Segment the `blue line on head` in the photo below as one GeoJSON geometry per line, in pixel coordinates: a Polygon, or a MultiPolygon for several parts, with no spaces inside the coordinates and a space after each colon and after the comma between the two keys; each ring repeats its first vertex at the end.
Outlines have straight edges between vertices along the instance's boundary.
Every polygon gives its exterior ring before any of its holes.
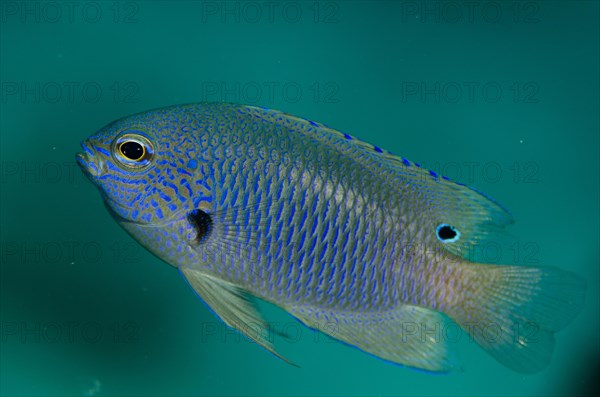
{"type": "Polygon", "coordinates": [[[99,152],[107,156],[110,156],[110,152],[109,151],[105,149],[94,145],[94,148],[99,152]]]}

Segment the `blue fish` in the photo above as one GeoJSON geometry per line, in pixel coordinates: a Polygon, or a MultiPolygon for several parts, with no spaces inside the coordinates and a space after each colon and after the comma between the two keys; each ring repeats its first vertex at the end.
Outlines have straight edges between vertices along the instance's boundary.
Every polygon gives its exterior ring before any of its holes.
{"type": "Polygon", "coordinates": [[[274,110],[233,104],[207,103],[168,107],[130,116],[113,122],[82,143],[83,152],[76,157],[83,171],[100,191],[109,212],[125,230],[152,253],[178,269],[198,295],[227,324],[281,358],[265,333],[268,327],[250,297],[257,297],[281,307],[306,325],[388,361],[429,371],[444,372],[456,367],[450,343],[440,331],[453,324],[460,327],[499,362],[516,371],[527,373],[540,371],[551,361],[555,333],[574,320],[584,301],[585,282],[576,275],[554,268],[482,264],[470,261],[467,248],[500,240],[504,227],[513,222],[512,216],[499,204],[472,188],[453,182],[410,161],[324,125],[274,110]]]}

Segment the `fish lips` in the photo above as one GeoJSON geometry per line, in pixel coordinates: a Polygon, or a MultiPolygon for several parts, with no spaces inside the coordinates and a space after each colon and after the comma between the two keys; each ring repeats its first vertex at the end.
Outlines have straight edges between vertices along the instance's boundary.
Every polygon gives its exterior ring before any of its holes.
{"type": "Polygon", "coordinates": [[[92,181],[97,177],[101,175],[99,164],[94,160],[98,158],[95,152],[86,141],[82,141],[81,146],[84,152],[76,154],[76,162],[79,166],[84,174],[92,181]]]}

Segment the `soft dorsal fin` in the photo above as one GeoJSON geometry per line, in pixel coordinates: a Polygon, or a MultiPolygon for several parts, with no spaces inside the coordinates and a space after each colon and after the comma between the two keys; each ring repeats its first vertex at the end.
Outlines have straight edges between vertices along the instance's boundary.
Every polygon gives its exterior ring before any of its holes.
{"type": "Polygon", "coordinates": [[[303,322],[307,326],[325,333],[334,338],[347,343],[387,361],[419,369],[435,372],[447,372],[455,368],[455,360],[443,335],[442,331],[448,324],[450,320],[440,313],[429,309],[411,305],[401,305],[395,308],[384,311],[368,312],[336,311],[305,306],[287,307],[288,311],[303,322]]]}
{"type": "Polygon", "coordinates": [[[282,124],[314,141],[327,146],[343,155],[350,157],[358,164],[369,168],[403,192],[412,192],[412,197],[418,197],[420,204],[426,206],[432,236],[436,231],[436,225],[447,224],[453,226],[460,232],[460,237],[457,241],[441,244],[443,248],[455,255],[471,260],[481,260],[474,256],[472,248],[478,245],[505,243],[511,240],[511,236],[504,230],[505,226],[514,222],[512,215],[500,204],[476,189],[453,181],[404,158],[347,134],[337,131],[322,124],[274,110],[251,106],[242,106],[239,110],[272,123],[282,124]]]}
{"type": "Polygon", "coordinates": [[[267,338],[269,330],[267,325],[258,312],[246,293],[237,287],[224,281],[212,277],[195,270],[179,268],[180,272],[190,285],[200,297],[226,325],[236,330],[251,340],[255,342],[277,357],[290,364],[295,365],[277,352],[272,344],[267,338]]]}

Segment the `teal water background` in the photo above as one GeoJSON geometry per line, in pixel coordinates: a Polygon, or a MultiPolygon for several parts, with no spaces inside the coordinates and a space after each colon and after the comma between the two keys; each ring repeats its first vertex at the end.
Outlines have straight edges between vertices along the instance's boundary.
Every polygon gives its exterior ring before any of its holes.
{"type": "Polygon", "coordinates": [[[379,2],[202,2],[132,1],[22,2],[2,1],[0,18],[1,292],[0,394],[5,395],[292,395],[296,396],[579,395],[588,390],[598,370],[599,342],[599,7],[597,2],[379,2]],[[444,375],[433,375],[389,364],[307,330],[281,311],[262,304],[269,321],[290,334],[292,340],[275,340],[282,353],[301,366],[291,367],[220,325],[173,269],[142,249],[109,217],[95,188],[81,174],[73,161],[79,142],[109,122],[132,113],[173,104],[205,101],[226,101],[258,104],[322,122],[485,191],[512,211],[517,221],[510,229],[519,238],[516,247],[500,253],[502,263],[553,265],[579,274],[588,281],[586,306],[578,318],[558,335],[552,364],[537,375],[523,375],[507,370],[465,337],[456,342],[463,370],[444,375]]]}

